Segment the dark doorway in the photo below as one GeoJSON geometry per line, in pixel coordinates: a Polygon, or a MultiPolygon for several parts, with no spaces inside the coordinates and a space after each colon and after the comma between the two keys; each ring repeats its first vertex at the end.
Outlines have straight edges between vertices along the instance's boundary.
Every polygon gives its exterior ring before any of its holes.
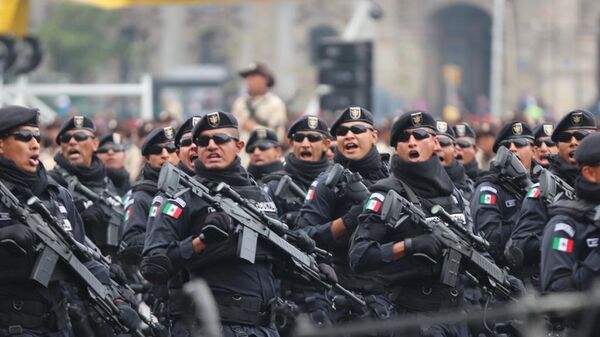
{"type": "Polygon", "coordinates": [[[489,90],[491,55],[491,37],[492,21],[491,16],[482,10],[472,6],[464,5],[457,5],[444,8],[433,14],[432,27],[430,33],[430,52],[428,58],[427,77],[430,108],[434,108],[440,117],[447,100],[447,86],[444,77],[444,65],[453,65],[460,71],[460,79],[457,83],[454,91],[457,95],[458,109],[473,113],[485,113],[485,107],[481,105],[489,96],[489,90]]]}

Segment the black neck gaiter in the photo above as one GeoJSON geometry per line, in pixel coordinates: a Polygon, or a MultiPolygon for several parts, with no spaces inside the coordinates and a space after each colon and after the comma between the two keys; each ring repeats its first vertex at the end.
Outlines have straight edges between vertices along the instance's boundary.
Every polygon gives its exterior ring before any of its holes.
{"type": "Polygon", "coordinates": [[[580,198],[595,204],[600,204],[600,184],[596,184],[592,183],[580,176],[578,176],[575,181],[575,189],[576,195],[580,198]]]}
{"type": "Polygon", "coordinates": [[[472,161],[466,164],[463,164],[463,166],[467,175],[468,175],[470,179],[475,180],[478,178],[479,174],[479,169],[478,164],[476,160],[472,160],[472,161]]]}
{"type": "Polygon", "coordinates": [[[36,173],[28,173],[23,171],[16,167],[15,163],[11,160],[0,157],[0,178],[8,182],[16,187],[15,191],[27,199],[32,196],[40,196],[47,190],[48,184],[48,180],[45,168],[41,162],[39,164],[36,173]]]}
{"type": "Polygon", "coordinates": [[[403,160],[395,154],[392,158],[391,170],[394,176],[400,179],[410,187],[418,196],[426,199],[443,196],[450,196],[454,187],[452,181],[441,164],[437,156],[433,155],[428,161],[414,163],[403,160]]]}
{"type": "Polygon", "coordinates": [[[358,160],[350,160],[338,151],[337,150],[333,161],[340,164],[351,171],[358,173],[366,180],[373,182],[387,177],[389,173],[382,161],[379,153],[374,144],[370,151],[362,158],[358,160]]]}
{"type": "Polygon", "coordinates": [[[302,183],[306,188],[317,178],[319,174],[327,170],[330,164],[330,163],[325,153],[323,153],[320,161],[314,162],[305,161],[297,158],[291,153],[286,156],[286,163],[284,168],[285,172],[289,174],[293,179],[298,181],[302,183]]]}
{"type": "Polygon", "coordinates": [[[193,176],[197,173],[192,169],[191,169],[184,164],[183,161],[180,161],[177,166],[177,168],[181,170],[185,173],[190,176],[193,176]]]}
{"type": "Polygon", "coordinates": [[[257,180],[261,180],[265,176],[277,172],[283,171],[283,164],[280,160],[276,160],[271,163],[262,165],[255,165],[249,164],[247,171],[251,174],[253,178],[257,180]]]}
{"type": "Polygon", "coordinates": [[[468,184],[465,169],[457,160],[453,160],[453,162],[449,166],[443,167],[448,175],[456,187],[460,189],[466,188],[468,184]]]}
{"type": "Polygon", "coordinates": [[[579,175],[579,169],[577,165],[572,165],[567,162],[559,155],[554,155],[556,156],[549,157],[550,163],[550,170],[559,176],[560,178],[565,180],[569,185],[574,186],[576,179],[579,175]]]}
{"type": "Polygon", "coordinates": [[[55,155],[54,159],[59,166],[65,169],[68,173],[77,177],[81,182],[85,184],[94,183],[103,184],[104,180],[107,175],[106,169],[98,157],[94,156],[93,157],[91,166],[75,165],[77,166],[72,165],[60,152],[55,155]]]}
{"type": "Polygon", "coordinates": [[[208,169],[197,159],[194,162],[196,174],[200,179],[218,183],[219,182],[224,182],[231,186],[248,186],[252,183],[250,177],[247,171],[243,168],[239,157],[237,157],[235,161],[230,165],[222,170],[208,169]]]}

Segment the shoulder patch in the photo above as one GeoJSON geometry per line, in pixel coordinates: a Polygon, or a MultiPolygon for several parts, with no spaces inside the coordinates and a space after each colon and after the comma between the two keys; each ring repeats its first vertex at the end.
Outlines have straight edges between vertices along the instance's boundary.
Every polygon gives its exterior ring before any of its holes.
{"type": "Polygon", "coordinates": [[[68,219],[64,219],[63,222],[63,226],[62,226],[65,231],[70,232],[72,231],[72,226],[69,220],[68,219]]]}
{"type": "Polygon", "coordinates": [[[186,203],[182,198],[178,197],[179,198],[172,200],[172,199],[169,201],[173,201],[183,208],[187,207],[186,206],[186,203]]]}
{"type": "Polygon", "coordinates": [[[374,212],[379,212],[383,203],[384,199],[385,201],[385,197],[383,194],[377,193],[373,193],[369,198],[365,204],[364,209],[366,210],[370,210],[374,212]]]}
{"type": "Polygon", "coordinates": [[[599,238],[587,238],[586,241],[587,246],[590,248],[594,248],[599,246],[599,238]]]}
{"type": "Polygon", "coordinates": [[[3,221],[7,220],[11,220],[11,218],[10,213],[4,212],[0,212],[0,221],[5,220],[3,221]]]}
{"type": "Polygon", "coordinates": [[[541,189],[538,187],[534,187],[530,189],[527,194],[527,198],[537,199],[540,197],[541,193],[541,189]]]}
{"type": "Polygon", "coordinates": [[[174,200],[169,199],[166,203],[162,209],[162,214],[168,215],[169,216],[175,219],[179,218],[183,211],[183,207],[181,206],[174,200]]]}
{"type": "Polygon", "coordinates": [[[149,218],[156,217],[158,214],[158,210],[160,206],[159,204],[153,204],[150,209],[148,214],[149,218]]]}
{"type": "Polygon", "coordinates": [[[566,238],[556,237],[554,237],[552,245],[552,249],[555,250],[564,252],[568,253],[572,253],[574,244],[574,240],[566,238]]]}
{"type": "Polygon", "coordinates": [[[67,210],[64,205],[60,204],[59,203],[58,208],[59,212],[63,214],[67,214],[67,210]]]}
{"type": "Polygon", "coordinates": [[[157,196],[155,196],[152,201],[151,204],[162,204],[163,200],[163,197],[159,195],[157,196]]]}
{"type": "Polygon", "coordinates": [[[484,185],[478,190],[481,192],[490,192],[494,194],[498,194],[497,189],[491,186],[484,185]]]}
{"type": "Polygon", "coordinates": [[[128,198],[124,206],[124,208],[127,208],[134,204],[135,200],[136,199],[130,198],[128,198]]]}
{"type": "Polygon", "coordinates": [[[127,221],[128,221],[131,216],[132,210],[131,208],[128,208],[125,212],[123,220],[126,222],[127,221]]]}
{"type": "Polygon", "coordinates": [[[270,201],[268,202],[257,202],[255,206],[258,210],[265,212],[277,212],[276,206],[275,206],[274,202],[270,201]]]}
{"type": "Polygon", "coordinates": [[[497,200],[497,196],[494,194],[488,193],[484,193],[480,195],[480,204],[487,205],[495,205],[497,200]]]}
{"type": "Polygon", "coordinates": [[[318,184],[318,182],[316,179],[310,186],[308,191],[306,195],[305,201],[311,201],[314,199],[315,193],[316,188],[318,184]]]}
{"type": "Polygon", "coordinates": [[[573,237],[575,235],[575,231],[573,227],[565,223],[557,223],[554,228],[554,232],[564,231],[569,237],[573,237]]]}
{"type": "Polygon", "coordinates": [[[507,200],[505,203],[506,207],[510,208],[513,207],[517,206],[517,200],[515,199],[510,199],[512,200],[507,200]]]}

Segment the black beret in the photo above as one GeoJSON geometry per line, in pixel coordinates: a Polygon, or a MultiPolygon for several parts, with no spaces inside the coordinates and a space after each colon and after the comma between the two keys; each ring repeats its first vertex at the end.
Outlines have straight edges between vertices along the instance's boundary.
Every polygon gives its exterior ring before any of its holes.
{"type": "Polygon", "coordinates": [[[57,144],[61,144],[59,139],[61,135],[70,130],[87,130],[95,134],[96,130],[95,126],[92,120],[84,116],[77,115],[70,118],[63,124],[57,135],[55,140],[57,144]]]}
{"type": "Polygon", "coordinates": [[[150,146],[158,144],[162,144],[174,141],[175,130],[172,126],[168,126],[163,128],[157,128],[151,131],[145,139],[141,147],[142,155],[148,155],[148,151],[150,146]]]}
{"type": "Polygon", "coordinates": [[[557,138],[560,133],[566,130],[579,129],[596,129],[597,125],[596,120],[593,114],[588,111],[584,110],[575,110],[570,112],[561,119],[556,126],[552,134],[551,139],[557,143],[557,138]]]}
{"type": "Polygon", "coordinates": [[[476,138],[476,133],[475,131],[469,124],[465,123],[461,123],[456,125],[452,128],[456,137],[467,137],[476,138]]]}
{"type": "Polygon", "coordinates": [[[551,137],[554,129],[554,125],[551,123],[543,123],[534,127],[532,131],[535,140],[536,139],[546,137],[551,137]]]}
{"type": "Polygon", "coordinates": [[[211,112],[201,117],[201,118],[193,128],[192,131],[192,138],[196,144],[197,138],[201,132],[208,130],[227,128],[231,128],[238,129],[238,123],[236,118],[232,114],[224,112],[211,112]]]}
{"type": "Polygon", "coordinates": [[[4,135],[8,132],[18,127],[23,125],[39,127],[39,110],[22,106],[13,105],[0,108],[0,135],[4,135]]]}
{"type": "Polygon", "coordinates": [[[373,116],[371,112],[363,108],[359,107],[348,107],[341,113],[333,123],[331,127],[331,134],[334,135],[336,130],[342,123],[359,121],[369,123],[367,124],[374,125],[374,120],[373,116]]]}
{"type": "Polygon", "coordinates": [[[99,147],[101,147],[106,144],[111,143],[115,145],[123,145],[123,140],[121,134],[117,133],[109,133],[109,134],[102,136],[99,140],[99,147]]]}
{"type": "Polygon", "coordinates": [[[253,145],[265,143],[269,143],[274,144],[279,146],[280,144],[277,137],[276,133],[268,129],[264,128],[258,128],[251,133],[247,142],[246,147],[246,152],[248,152],[248,149],[253,145]]]}
{"type": "Polygon", "coordinates": [[[434,131],[436,131],[436,124],[434,118],[429,114],[425,112],[421,111],[410,111],[403,114],[393,123],[391,131],[390,146],[395,147],[397,143],[397,138],[400,132],[410,129],[421,128],[429,128],[434,131]]]}
{"type": "Polygon", "coordinates": [[[245,77],[252,74],[258,74],[263,76],[268,79],[267,87],[272,87],[275,83],[275,78],[272,72],[265,64],[258,62],[253,62],[245,68],[239,71],[240,76],[245,77]]]}
{"type": "Polygon", "coordinates": [[[575,151],[574,158],[577,162],[580,168],[585,165],[592,166],[600,165],[600,133],[592,133],[584,138],[575,151]]]}
{"type": "Polygon", "coordinates": [[[180,144],[179,144],[181,139],[184,133],[191,132],[194,126],[200,121],[201,117],[202,116],[193,116],[189,118],[179,127],[179,128],[176,133],[175,136],[174,140],[175,146],[179,148],[180,144]]]}
{"type": "Polygon", "coordinates": [[[518,121],[513,121],[503,126],[499,133],[497,135],[495,141],[493,145],[493,152],[496,153],[502,141],[512,139],[526,138],[532,140],[534,139],[533,134],[530,127],[526,122],[518,121]]]}
{"type": "Polygon", "coordinates": [[[439,135],[443,135],[455,140],[455,135],[453,129],[449,126],[447,122],[442,120],[437,120],[435,121],[436,129],[436,134],[439,135]]]}
{"type": "Polygon", "coordinates": [[[287,138],[292,138],[293,134],[299,131],[314,131],[319,132],[328,136],[329,136],[328,128],[327,124],[323,120],[316,116],[311,116],[307,115],[300,118],[293,123],[290,127],[287,134],[287,138]]]}

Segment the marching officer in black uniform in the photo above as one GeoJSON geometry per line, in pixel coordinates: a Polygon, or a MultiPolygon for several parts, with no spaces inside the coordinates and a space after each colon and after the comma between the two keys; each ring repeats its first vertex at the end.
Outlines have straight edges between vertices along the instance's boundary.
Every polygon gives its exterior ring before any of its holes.
{"type": "MultiPolygon", "coordinates": [[[[561,200],[548,206],[551,219],[545,227],[541,244],[541,283],[543,292],[559,292],[587,290],[600,275],[600,224],[598,219],[600,200],[600,134],[596,133],[585,137],[576,150],[574,157],[580,168],[580,173],[574,184],[577,200],[561,200]]],[[[574,318],[563,323],[566,329],[573,329],[579,326],[574,318]]],[[[561,136],[563,140],[567,140],[565,136],[561,136]]]]}
{"type": "MultiPolygon", "coordinates": [[[[498,265],[504,266],[506,263],[504,255],[505,246],[516,223],[522,200],[529,186],[524,186],[528,177],[521,177],[517,180],[513,180],[515,186],[506,182],[510,177],[505,177],[500,162],[499,165],[491,165],[490,171],[479,178],[476,184],[471,204],[471,211],[476,232],[480,233],[490,244],[490,253],[498,265]]],[[[526,172],[531,171],[532,161],[532,147],[533,137],[530,127],[524,122],[517,121],[506,124],[497,135],[493,148],[496,153],[501,146],[508,148],[521,162],[526,172]]]]}
{"type": "MultiPolygon", "coordinates": [[[[506,253],[508,259],[514,262],[512,266],[515,273],[523,282],[532,284],[539,291],[539,284],[540,241],[545,226],[549,221],[548,204],[544,197],[544,190],[539,184],[535,184],[528,192],[522,204],[515,227],[511,234],[511,240],[508,245],[506,253]]],[[[563,117],[551,134],[551,142],[557,144],[558,154],[548,158],[550,165],[549,170],[554,174],[571,186],[574,186],[579,168],[574,157],[575,152],[581,140],[596,129],[595,117],[590,113],[582,110],[576,110],[569,113],[563,117]]],[[[545,135],[549,128],[550,127],[546,127],[545,135]]]]}
{"type": "MultiPolygon", "coordinates": [[[[357,216],[361,213],[363,200],[356,201],[349,198],[347,191],[336,191],[335,187],[326,185],[329,170],[319,176],[310,186],[298,220],[298,226],[308,233],[316,242],[318,246],[331,252],[333,256],[333,264],[341,285],[364,296],[369,306],[368,310],[354,308],[336,303],[336,320],[349,320],[354,317],[368,315],[380,318],[387,318],[394,312],[393,307],[385,294],[384,284],[377,272],[362,274],[354,273],[350,268],[348,257],[350,238],[358,224],[357,216]]],[[[379,134],[373,127],[373,115],[366,109],[359,107],[349,107],[342,112],[331,126],[331,133],[336,137],[337,149],[334,161],[353,173],[358,173],[363,179],[363,183],[367,186],[388,176],[387,157],[380,155],[375,145],[379,134]]]]}
{"type": "MultiPolygon", "coordinates": [[[[0,277],[0,336],[43,336],[56,337],[73,335],[68,313],[67,292],[79,288],[79,281],[74,279],[60,260],[47,287],[42,286],[30,277],[40,255],[37,250],[38,240],[35,233],[16,216],[4,203],[0,201],[0,252],[2,268],[5,272],[0,277]]],[[[85,233],[82,222],[68,191],[49,178],[39,159],[40,147],[39,110],[20,106],[7,106],[0,109],[0,180],[25,206],[31,197],[37,197],[59,222],[64,230],[72,235],[79,243],[84,243],[85,233]]],[[[105,286],[110,284],[109,270],[94,261],[81,261],[105,286]]],[[[133,309],[119,306],[120,310],[129,317],[128,327],[137,328],[139,321],[133,309]]]]}
{"type": "Polygon", "coordinates": [[[287,135],[291,151],[285,158],[285,164],[282,170],[271,174],[263,178],[263,182],[267,185],[269,193],[276,205],[281,218],[285,219],[288,225],[294,226],[298,214],[310,185],[322,173],[331,165],[325,153],[331,144],[327,123],[315,116],[305,116],[300,118],[291,125],[287,135]],[[301,191],[293,191],[294,187],[289,186],[284,190],[280,191],[280,195],[276,195],[282,176],[288,176],[291,180],[301,191]]]}
{"type": "MultiPolygon", "coordinates": [[[[388,191],[393,190],[415,205],[420,205],[424,213],[429,216],[432,205],[441,205],[448,213],[466,221],[464,213],[468,206],[444,169],[435,151],[439,146],[439,141],[436,137],[436,122],[429,114],[419,111],[405,113],[393,124],[390,145],[396,149],[391,162],[391,176],[377,182],[370,188],[371,194],[359,218],[359,225],[353,239],[350,251],[350,263],[354,271],[361,272],[377,270],[387,277],[393,300],[399,314],[436,312],[440,310],[455,310],[462,302],[462,286],[450,287],[440,283],[440,268],[435,267],[441,263],[442,245],[439,239],[432,233],[428,233],[416,223],[407,222],[396,228],[385,222],[381,213],[388,191]]],[[[435,325],[421,331],[421,336],[467,336],[466,326],[435,325]]]]}
{"type": "Polygon", "coordinates": [[[455,136],[453,129],[448,126],[447,122],[440,120],[436,120],[436,132],[439,146],[436,152],[445,170],[455,185],[461,192],[466,200],[470,200],[471,195],[473,191],[473,182],[466,173],[466,171],[462,164],[456,159],[456,155],[455,136]]]}
{"type": "MultiPolygon", "coordinates": [[[[234,233],[234,224],[227,214],[216,210],[191,192],[187,192],[176,199],[155,200],[156,213],[150,213],[144,255],[141,270],[145,278],[156,283],[164,282],[181,268],[186,269],[191,279],[202,278],[208,283],[216,300],[223,325],[223,333],[226,337],[249,336],[268,337],[279,336],[271,319],[271,304],[276,295],[273,271],[274,254],[259,239],[255,264],[251,264],[239,258],[236,253],[238,235],[234,233]],[[200,236],[204,228],[210,225],[230,235],[226,237],[200,236]]],[[[269,214],[274,215],[275,206],[266,193],[252,180],[247,172],[241,165],[238,155],[245,143],[240,141],[237,121],[230,113],[214,112],[203,116],[193,129],[192,136],[198,148],[198,158],[195,162],[196,178],[211,188],[224,181],[245,198],[254,202],[263,209],[270,209],[269,214]]]]}
{"type": "Polygon", "coordinates": [[[282,148],[275,132],[265,128],[260,128],[253,131],[250,136],[245,150],[248,154],[250,159],[247,170],[256,181],[261,181],[263,177],[269,174],[283,170],[283,164],[281,160],[282,156],[282,148]]]}
{"type": "Polygon", "coordinates": [[[558,153],[558,149],[556,144],[551,138],[552,134],[554,130],[554,125],[550,123],[543,123],[533,128],[532,132],[534,136],[534,145],[533,150],[535,163],[547,169],[550,165],[550,158],[558,153]]]}
{"type": "Polygon", "coordinates": [[[101,249],[104,254],[113,254],[119,246],[107,234],[107,224],[111,216],[98,203],[94,202],[74,187],[74,182],[79,182],[97,194],[111,196],[113,200],[121,200],[115,187],[108,177],[106,168],[94,153],[97,149],[99,142],[95,134],[96,128],[91,120],[83,116],[73,116],[63,124],[56,138],[56,142],[60,145],[61,151],[55,155],[56,167],[48,173],[61,185],[68,188],[73,196],[75,204],[85,225],[86,233],[95,244],[101,249]]]}
{"type": "Polygon", "coordinates": [[[130,178],[130,174],[125,167],[125,149],[122,140],[121,134],[117,133],[111,133],[101,137],[98,148],[95,153],[107,169],[107,174],[109,178],[115,186],[119,195],[124,196],[131,189],[130,178]]]}
{"type": "Polygon", "coordinates": [[[177,131],[174,141],[180,161],[177,167],[189,175],[195,175],[194,166],[194,162],[198,157],[197,148],[193,141],[191,136],[193,127],[197,124],[201,117],[199,116],[192,116],[183,123],[177,131]]]}
{"type": "Polygon", "coordinates": [[[466,123],[460,123],[452,127],[452,129],[456,137],[456,149],[457,151],[456,158],[464,167],[469,178],[474,181],[484,172],[479,169],[477,159],[476,161],[476,156],[478,149],[476,143],[476,133],[470,125],[466,123]]]}

